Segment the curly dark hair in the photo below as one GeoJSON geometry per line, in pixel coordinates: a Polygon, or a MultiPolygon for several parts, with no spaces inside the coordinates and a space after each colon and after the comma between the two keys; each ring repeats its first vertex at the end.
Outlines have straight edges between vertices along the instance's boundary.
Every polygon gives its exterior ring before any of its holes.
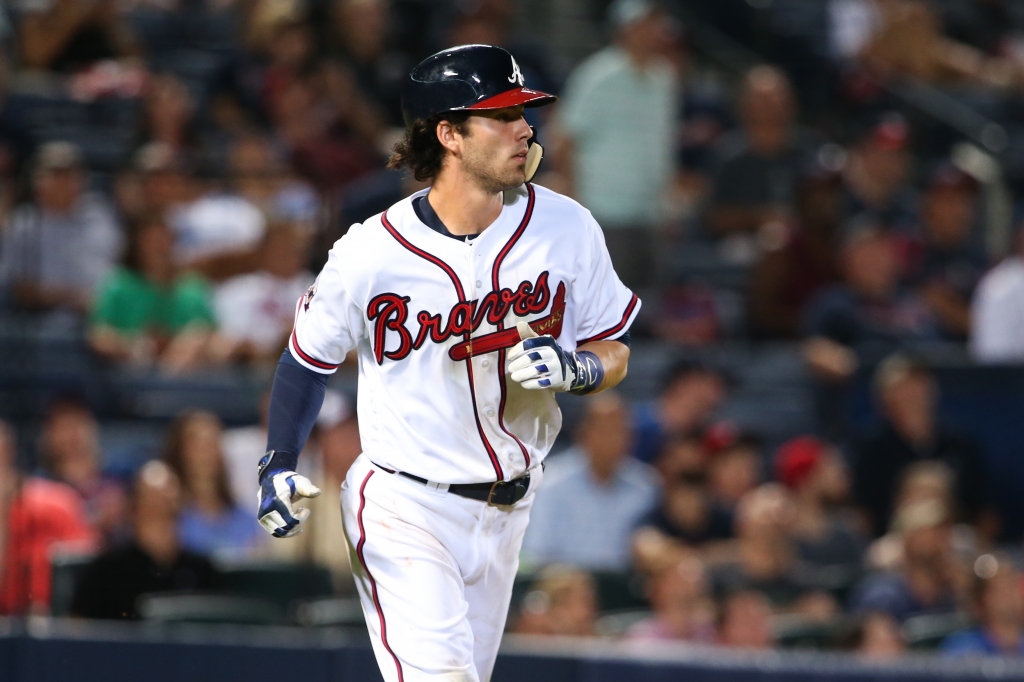
{"type": "Polygon", "coordinates": [[[437,138],[436,129],[439,121],[448,120],[459,134],[467,135],[469,130],[467,123],[470,114],[466,112],[450,112],[423,120],[416,120],[411,127],[407,127],[404,138],[397,143],[386,167],[394,170],[409,169],[417,181],[425,181],[436,177],[443,165],[446,150],[437,138]]]}

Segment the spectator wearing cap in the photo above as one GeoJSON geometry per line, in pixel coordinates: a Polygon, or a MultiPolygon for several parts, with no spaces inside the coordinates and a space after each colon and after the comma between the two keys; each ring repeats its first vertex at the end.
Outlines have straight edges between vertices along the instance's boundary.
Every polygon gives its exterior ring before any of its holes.
{"type": "Polygon", "coordinates": [[[928,189],[923,198],[921,243],[919,252],[912,256],[908,274],[909,283],[916,289],[932,311],[945,337],[960,341],[966,340],[970,324],[970,300],[979,281],[987,268],[987,258],[978,241],[972,239],[972,230],[977,218],[977,184],[974,179],[950,164],[943,164],[933,172],[928,189]]]}
{"type": "Polygon", "coordinates": [[[984,554],[975,561],[971,609],[976,625],[966,630],[947,637],[941,645],[941,651],[949,656],[1024,656],[1024,602],[1022,576],[1006,555],[984,554]]]}
{"type": "Polygon", "coordinates": [[[844,215],[870,214],[882,225],[901,234],[912,233],[918,222],[916,194],[909,184],[912,156],[909,148],[910,132],[907,122],[900,114],[890,113],[882,116],[872,128],[868,130],[852,148],[843,174],[846,193],[844,215]]]}
{"type": "Polygon", "coordinates": [[[776,479],[792,492],[796,510],[793,526],[793,533],[801,559],[813,565],[846,567],[854,571],[858,571],[866,544],[865,539],[856,527],[855,520],[846,507],[851,485],[848,471],[840,454],[829,445],[811,436],[801,436],[784,443],[776,453],[774,465],[776,479]]]}
{"type": "Polygon", "coordinates": [[[743,233],[752,234],[769,223],[790,221],[794,207],[801,168],[812,156],[812,145],[807,135],[795,127],[796,104],[789,79],[784,72],[775,67],[761,64],[752,68],[745,76],[740,95],[740,115],[742,133],[721,143],[719,166],[715,174],[707,220],[714,233],[721,235],[743,233]]]}
{"type": "Polygon", "coordinates": [[[90,344],[96,352],[111,360],[144,367],[154,365],[172,373],[190,370],[210,360],[215,338],[209,287],[205,280],[194,274],[181,272],[172,262],[174,237],[161,215],[152,213],[132,226],[123,265],[108,276],[99,289],[91,317],[90,344]]]}
{"type": "Polygon", "coordinates": [[[803,309],[819,292],[840,281],[838,257],[841,224],[843,220],[841,174],[815,163],[804,168],[802,178],[796,190],[796,227],[785,230],[778,241],[765,240],[766,249],[754,269],[748,296],[749,329],[757,339],[794,339],[799,338],[803,309]]]}
{"type": "Polygon", "coordinates": [[[1012,253],[982,278],[975,292],[971,305],[970,352],[975,361],[988,364],[1005,363],[1024,364],[1024,223],[1019,223],[1014,236],[1012,253]]]}
{"type": "Polygon", "coordinates": [[[178,533],[178,520],[182,503],[182,485],[177,475],[162,461],[150,461],[141,468],[135,480],[132,503],[132,520],[133,532],[131,540],[100,555],[88,566],[76,585],[72,601],[72,614],[85,618],[137,620],[140,616],[137,610],[139,597],[144,594],[217,589],[221,586],[220,578],[208,558],[183,548],[178,533]]]}
{"type": "Polygon", "coordinates": [[[657,477],[652,468],[629,457],[631,436],[627,406],[617,394],[606,392],[587,401],[586,412],[576,432],[575,447],[549,460],[543,488],[538,493],[531,512],[531,523],[524,539],[523,552],[528,559],[541,564],[562,563],[593,570],[627,570],[630,564],[630,536],[637,523],[655,504],[658,493],[657,477]]]}
{"type": "Polygon", "coordinates": [[[24,475],[16,466],[14,435],[6,423],[0,422],[0,615],[21,615],[46,614],[50,602],[51,590],[51,553],[62,547],[80,553],[92,552],[100,539],[89,525],[82,500],[73,489],[61,483],[24,475]]]}
{"type": "Polygon", "coordinates": [[[983,535],[991,539],[998,531],[998,520],[988,506],[989,494],[982,456],[975,442],[951,432],[943,426],[937,415],[939,388],[929,369],[921,363],[902,355],[895,355],[886,359],[877,369],[874,379],[875,397],[884,422],[874,435],[860,444],[854,472],[854,498],[867,516],[875,535],[881,535],[889,527],[900,478],[908,467],[916,462],[933,461],[944,463],[952,470],[956,484],[955,501],[963,520],[977,524],[983,535]]]}
{"type": "Polygon", "coordinates": [[[50,142],[39,148],[34,161],[32,178],[33,200],[20,206],[12,212],[0,234],[0,281],[12,304],[25,309],[39,311],[68,310],[81,313],[89,311],[95,288],[112,267],[121,249],[123,239],[111,209],[99,196],[86,190],[86,177],[79,148],[69,142],[50,142]]]}
{"type": "Polygon", "coordinates": [[[945,505],[935,500],[926,500],[904,506],[893,521],[893,531],[901,541],[901,551],[897,561],[889,569],[876,572],[863,579],[854,589],[850,598],[850,607],[856,613],[886,613],[901,622],[912,616],[927,614],[950,613],[955,611],[959,596],[958,587],[962,582],[951,539],[951,527],[949,514],[945,505]]]}
{"type": "Polygon", "coordinates": [[[811,302],[805,313],[804,332],[808,340],[804,347],[809,366],[820,377],[833,380],[847,379],[860,363],[874,363],[908,344],[939,339],[939,334],[934,316],[923,300],[913,292],[901,288],[896,238],[870,218],[863,216],[851,222],[843,241],[840,257],[843,282],[825,290],[811,302]]]}
{"type": "Polygon", "coordinates": [[[570,177],[571,194],[589,208],[603,228],[616,273],[632,289],[654,286],[659,255],[656,232],[663,198],[672,177],[677,130],[679,91],[678,77],[666,56],[672,37],[671,23],[665,11],[651,0],[616,0],[609,9],[609,17],[615,31],[615,43],[588,58],[570,74],[556,115],[561,138],[552,148],[562,150],[563,172],[570,177]]]}
{"type": "Polygon", "coordinates": [[[654,462],[671,438],[703,429],[726,398],[728,386],[725,375],[714,367],[687,360],[680,360],[669,368],[657,401],[638,405],[634,408],[635,454],[639,460],[649,463],[654,462]]]}

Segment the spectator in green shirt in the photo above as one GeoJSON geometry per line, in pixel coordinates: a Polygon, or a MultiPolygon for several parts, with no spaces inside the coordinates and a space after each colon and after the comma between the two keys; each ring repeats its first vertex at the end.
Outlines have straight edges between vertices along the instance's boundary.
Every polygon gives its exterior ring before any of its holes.
{"type": "Polygon", "coordinates": [[[141,366],[157,365],[165,371],[178,372],[193,368],[207,360],[211,343],[215,340],[213,316],[208,285],[197,275],[178,272],[172,260],[174,235],[159,215],[152,215],[140,220],[130,232],[127,252],[122,266],[118,268],[100,285],[91,319],[90,343],[96,352],[113,360],[141,366]]]}

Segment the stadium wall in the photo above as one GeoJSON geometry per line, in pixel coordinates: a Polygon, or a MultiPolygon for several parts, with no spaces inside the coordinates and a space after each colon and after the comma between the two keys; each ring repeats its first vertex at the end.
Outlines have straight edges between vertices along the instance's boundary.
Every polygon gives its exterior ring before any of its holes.
{"type": "MultiPolygon", "coordinates": [[[[7,682],[221,682],[227,680],[300,678],[306,682],[367,682],[381,679],[367,641],[363,638],[331,631],[272,628],[103,624],[41,619],[27,622],[0,621],[0,680],[7,682]]],[[[952,661],[930,656],[911,656],[889,665],[867,663],[850,655],[791,652],[742,655],[708,648],[679,646],[645,646],[641,648],[606,641],[532,640],[508,637],[491,682],[666,682],[684,679],[688,682],[814,682],[834,679],[846,682],[920,682],[943,680],[965,682],[1024,679],[1024,664],[1003,659],[952,661]]]]}

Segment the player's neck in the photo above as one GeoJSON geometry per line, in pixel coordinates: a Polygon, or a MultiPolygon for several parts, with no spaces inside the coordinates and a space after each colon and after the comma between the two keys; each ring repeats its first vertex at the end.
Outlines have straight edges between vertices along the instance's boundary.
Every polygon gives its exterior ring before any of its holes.
{"type": "Polygon", "coordinates": [[[446,169],[435,180],[428,195],[427,199],[441,221],[453,235],[473,235],[481,233],[497,219],[501,212],[503,204],[502,194],[487,192],[462,175],[450,172],[446,169]]]}

